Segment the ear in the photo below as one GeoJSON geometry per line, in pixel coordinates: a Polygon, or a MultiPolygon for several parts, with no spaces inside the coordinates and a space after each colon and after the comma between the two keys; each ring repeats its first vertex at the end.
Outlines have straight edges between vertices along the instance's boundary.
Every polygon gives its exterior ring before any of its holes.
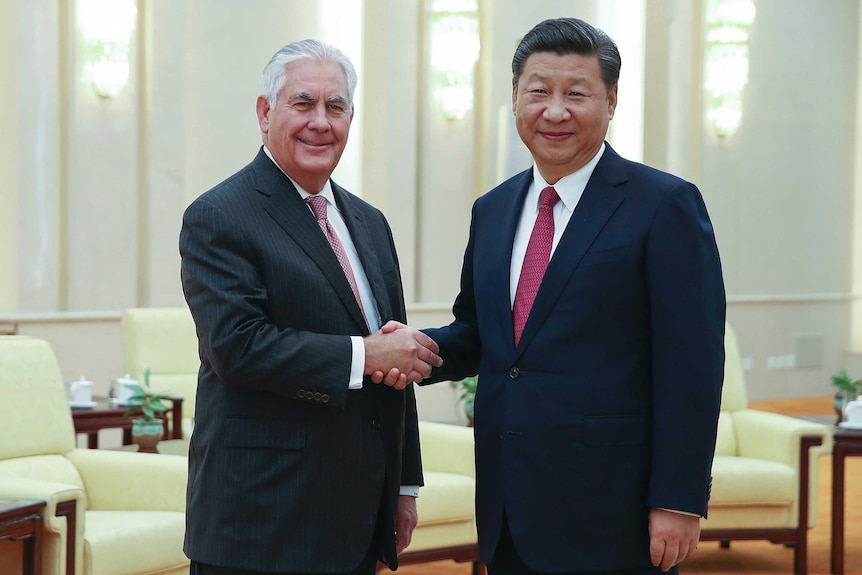
{"type": "Polygon", "coordinates": [[[256,106],[256,111],[261,132],[266,133],[268,132],[269,120],[268,115],[270,108],[268,101],[263,95],[257,97],[256,106]]]}
{"type": "Polygon", "coordinates": [[[515,114],[518,95],[518,83],[517,79],[513,78],[512,83],[512,110],[513,114],[515,114]]]}
{"type": "Polygon", "coordinates": [[[608,95],[608,109],[609,119],[613,119],[617,102],[618,85],[614,85],[608,95]]]}

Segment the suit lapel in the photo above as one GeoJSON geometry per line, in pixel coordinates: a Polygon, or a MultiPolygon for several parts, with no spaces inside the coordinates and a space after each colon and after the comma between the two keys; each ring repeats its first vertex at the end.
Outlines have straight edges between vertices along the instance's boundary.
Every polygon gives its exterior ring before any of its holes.
{"type": "Polygon", "coordinates": [[[372,292],[380,319],[384,323],[393,317],[393,313],[389,304],[390,299],[386,289],[383,273],[371,235],[368,230],[368,224],[362,211],[356,206],[352,196],[332,181],[332,188],[338,205],[352,238],[372,292]]]}
{"type": "Polygon", "coordinates": [[[517,350],[522,351],[530,342],[547,318],[580,262],[602,229],[625,198],[625,194],[617,187],[626,181],[625,166],[621,158],[606,143],[606,150],[596,167],[556,248],[547,268],[520,340],[517,350]]]}
{"type": "Polygon", "coordinates": [[[328,241],[322,232],[313,215],[291,182],[269,158],[261,151],[253,163],[257,190],[269,199],[263,204],[266,211],[308,256],[326,277],[336,294],[341,299],[355,323],[362,328],[362,333],[367,333],[367,326],[343,270],[328,241]]]}
{"type": "Polygon", "coordinates": [[[512,249],[516,230],[527,193],[532,182],[532,168],[521,173],[509,186],[507,201],[495,203],[495,211],[490,215],[492,239],[487,245],[501,248],[479,254],[479,258],[491,257],[491,254],[499,254],[489,260],[488,280],[492,286],[500,286],[494,293],[491,303],[491,316],[497,324],[493,333],[503,334],[506,346],[511,354],[514,350],[514,334],[510,287],[512,249]]]}

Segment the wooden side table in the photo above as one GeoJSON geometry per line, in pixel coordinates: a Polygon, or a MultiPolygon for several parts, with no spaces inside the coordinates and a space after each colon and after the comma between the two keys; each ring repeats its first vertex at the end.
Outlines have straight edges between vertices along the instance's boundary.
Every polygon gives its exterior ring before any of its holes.
{"type": "Polygon", "coordinates": [[[851,456],[862,456],[862,430],[851,430],[836,428],[833,437],[832,470],[832,499],[831,522],[831,551],[830,572],[839,575],[844,575],[844,562],[845,482],[845,458],[851,456]]]}
{"type": "Polygon", "coordinates": [[[42,513],[46,505],[46,501],[0,498],[0,539],[23,540],[23,575],[42,575],[42,540],[43,534],[42,513]]]}
{"type": "MultiPolygon", "coordinates": [[[[85,432],[88,436],[88,447],[92,449],[98,448],[98,430],[108,428],[123,428],[123,443],[127,445],[132,443],[131,436],[132,423],[136,416],[125,414],[129,407],[110,403],[104,398],[95,398],[96,403],[95,407],[79,408],[72,408],[72,416],[76,434],[85,432]]],[[[182,409],[183,397],[166,397],[172,404],[169,412],[160,417],[164,418],[165,430],[164,439],[182,439],[182,409]],[[169,437],[167,429],[167,417],[170,413],[172,424],[172,432],[169,437]]]]}

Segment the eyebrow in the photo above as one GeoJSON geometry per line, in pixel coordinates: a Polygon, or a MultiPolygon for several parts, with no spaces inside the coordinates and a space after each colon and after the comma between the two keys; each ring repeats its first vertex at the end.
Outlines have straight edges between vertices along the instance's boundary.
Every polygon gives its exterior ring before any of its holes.
{"type": "MultiPolygon", "coordinates": [[[[311,94],[307,92],[302,91],[295,94],[291,96],[290,100],[300,99],[301,100],[313,102],[317,99],[311,94]]],[[[327,99],[327,102],[334,103],[342,103],[346,105],[348,102],[344,96],[340,95],[333,95],[327,99]]]]}

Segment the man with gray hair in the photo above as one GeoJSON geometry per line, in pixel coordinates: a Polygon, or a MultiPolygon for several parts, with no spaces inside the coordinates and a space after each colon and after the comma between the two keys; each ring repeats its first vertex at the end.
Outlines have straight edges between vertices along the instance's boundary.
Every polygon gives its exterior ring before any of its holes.
{"type": "Polygon", "coordinates": [[[397,555],[408,545],[417,520],[415,501],[422,478],[415,399],[411,382],[420,380],[441,364],[434,341],[412,328],[387,334],[378,331],[382,322],[406,320],[398,261],[390,228],[382,213],[329,179],[344,150],[354,111],[353,96],[357,80],[353,65],[339,50],[315,40],[303,40],[281,48],[265,68],[256,108],[264,145],[251,163],[195,200],[185,211],[180,239],[183,290],[197,327],[201,362],[197,395],[195,429],[190,442],[185,552],[191,560],[191,575],[323,573],[374,574],[379,559],[396,569],[397,555]],[[405,375],[395,387],[369,385],[365,374],[396,368],[405,375]]]}

